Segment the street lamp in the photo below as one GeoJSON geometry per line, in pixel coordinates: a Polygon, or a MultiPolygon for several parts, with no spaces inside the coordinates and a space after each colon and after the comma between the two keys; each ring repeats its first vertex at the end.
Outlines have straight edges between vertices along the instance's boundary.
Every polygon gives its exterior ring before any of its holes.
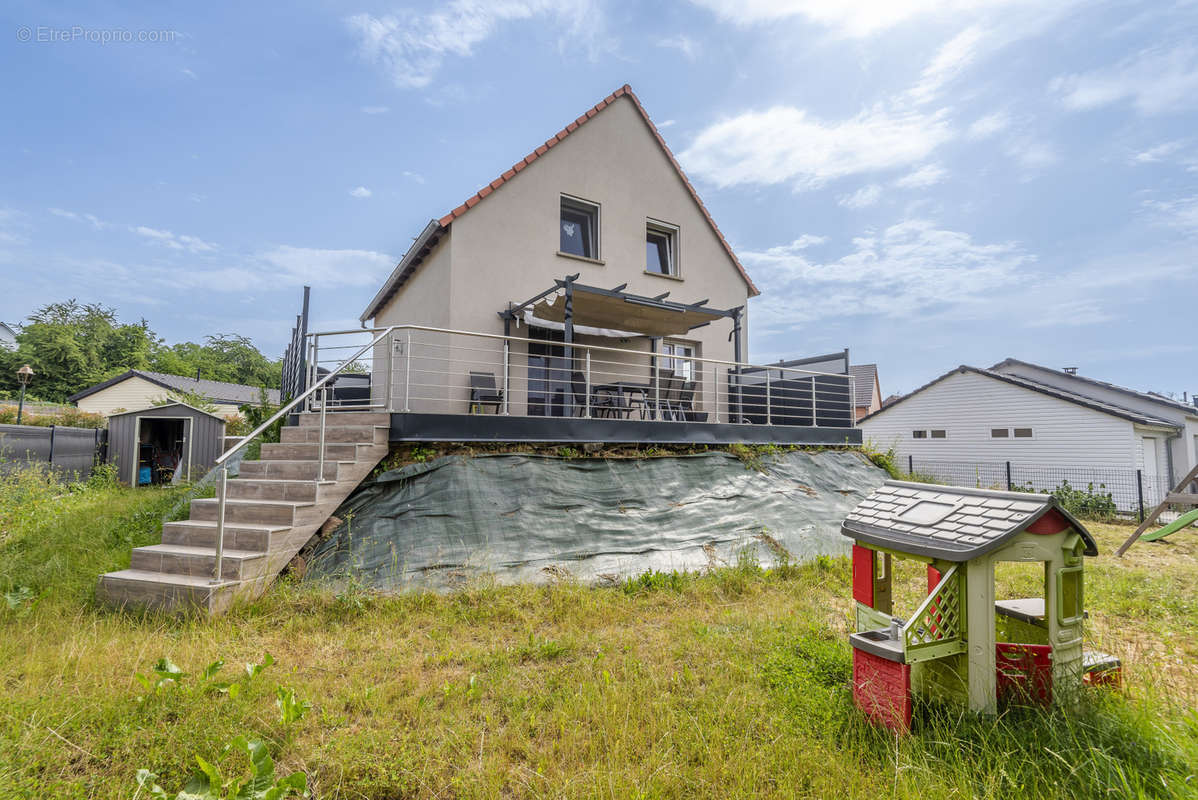
{"type": "Polygon", "coordinates": [[[20,396],[16,421],[17,425],[21,424],[26,387],[35,373],[27,363],[17,370],[17,379],[20,385],[20,396]]]}

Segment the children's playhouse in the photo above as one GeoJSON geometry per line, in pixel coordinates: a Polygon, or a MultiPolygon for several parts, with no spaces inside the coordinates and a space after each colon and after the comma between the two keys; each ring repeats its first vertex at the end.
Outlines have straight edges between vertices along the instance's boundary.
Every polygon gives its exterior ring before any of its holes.
{"type": "Polygon", "coordinates": [[[1083,525],[1057,503],[1053,496],[889,481],[862,501],[844,521],[841,532],[854,540],[852,552],[853,595],[856,602],[856,633],[852,633],[854,697],[859,707],[874,721],[902,731],[910,727],[912,696],[965,702],[975,712],[991,714],[1005,701],[1066,702],[1084,683],[1118,680],[1119,662],[1107,655],[1083,652],[1083,557],[1097,555],[1096,543],[1083,525]],[[894,616],[892,575],[901,559],[926,564],[927,595],[905,619],[894,616]],[[1033,571],[1040,596],[996,599],[995,566],[1003,561],[1042,564],[1043,572],[1033,571]]]}

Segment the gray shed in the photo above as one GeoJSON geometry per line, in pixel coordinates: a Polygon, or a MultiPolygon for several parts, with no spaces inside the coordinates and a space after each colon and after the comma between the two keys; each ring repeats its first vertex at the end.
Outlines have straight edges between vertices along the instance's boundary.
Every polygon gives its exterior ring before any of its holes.
{"type": "Polygon", "coordinates": [[[108,462],[116,464],[120,480],[134,486],[168,483],[178,480],[198,479],[208,471],[222,452],[225,422],[221,417],[180,402],[116,414],[109,417],[108,462]]]}

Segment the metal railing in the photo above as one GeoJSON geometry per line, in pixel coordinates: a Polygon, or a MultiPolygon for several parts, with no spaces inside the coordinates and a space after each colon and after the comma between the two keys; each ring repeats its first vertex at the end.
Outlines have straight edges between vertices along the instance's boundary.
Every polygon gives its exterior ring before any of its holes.
{"type": "Polygon", "coordinates": [[[215,563],[211,583],[216,584],[222,582],[224,538],[228,472],[227,460],[260,436],[275,423],[302,403],[307,403],[320,391],[322,395],[320,429],[318,446],[319,462],[317,480],[323,480],[323,468],[325,445],[325,409],[328,405],[327,388],[332,380],[356,362],[359,358],[392,332],[393,328],[385,328],[353,355],[343,361],[317,380],[311,381],[307,389],[284,404],[271,416],[216,459],[213,465],[220,470],[217,480],[217,521],[215,563]]]}
{"type": "Polygon", "coordinates": [[[851,375],[650,351],[647,337],[634,339],[625,347],[466,331],[415,325],[395,325],[379,333],[374,329],[310,333],[309,380],[319,380],[327,364],[342,367],[331,402],[335,408],[375,408],[397,413],[465,414],[490,412],[507,416],[608,418],[699,423],[727,423],[854,428],[855,386],[851,375]],[[374,344],[369,358],[358,343],[369,336],[374,344]],[[349,360],[341,360],[346,350],[357,351],[349,360]]]}

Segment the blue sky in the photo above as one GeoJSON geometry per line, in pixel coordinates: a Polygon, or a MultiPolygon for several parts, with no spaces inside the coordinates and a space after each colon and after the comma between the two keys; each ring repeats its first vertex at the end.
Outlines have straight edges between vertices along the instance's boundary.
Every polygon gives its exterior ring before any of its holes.
{"type": "Polygon", "coordinates": [[[252,3],[7,3],[0,13],[0,150],[0,271],[6,277],[0,319],[17,322],[40,304],[69,297],[112,305],[125,318],[145,317],[169,342],[238,331],[272,354],[281,352],[304,283],[312,283],[317,326],[349,326],[425,222],[447,211],[612,90],[628,81],[655,120],[764,295],[752,302],[750,356],[757,361],[851,348],[854,362],[878,361],[885,394],[907,391],[958,364],[989,365],[1009,356],[1157,391],[1198,392],[1198,340],[1198,3],[1050,2],[1043,0],[705,0],[668,4],[590,0],[459,2],[424,5],[374,2],[292,3],[280,12],[252,3]]]}

